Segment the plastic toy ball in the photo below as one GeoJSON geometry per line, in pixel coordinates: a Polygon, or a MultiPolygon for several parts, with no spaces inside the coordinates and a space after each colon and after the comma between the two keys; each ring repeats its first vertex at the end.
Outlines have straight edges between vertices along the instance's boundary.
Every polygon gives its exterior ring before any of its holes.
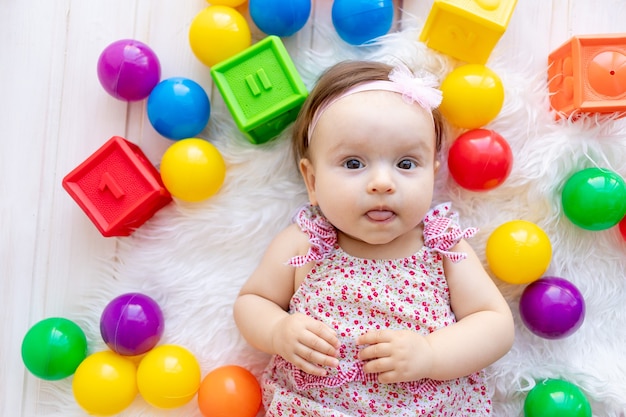
{"type": "Polygon", "coordinates": [[[196,202],[204,200],[215,194],[221,187],[225,178],[225,163],[217,148],[206,140],[195,138],[188,138],[175,143],[166,150],[162,158],[160,166],[161,177],[166,188],[174,197],[190,202],[196,202]]]}
{"type": "Polygon", "coordinates": [[[564,212],[571,222],[584,229],[596,231],[611,228],[620,222],[626,214],[626,184],[620,175],[610,170],[593,167],[576,172],[566,182],[562,192],[562,201],[564,212]]]}
{"type": "Polygon", "coordinates": [[[301,29],[306,23],[310,15],[311,9],[311,0],[293,0],[286,2],[283,0],[249,0],[249,12],[251,18],[258,28],[266,34],[282,37],[291,36],[301,29]]]}
{"type": "Polygon", "coordinates": [[[180,346],[174,345],[161,345],[148,352],[140,362],[137,372],[137,385],[140,393],[147,402],[156,407],[166,409],[177,408],[189,402],[198,391],[201,380],[201,372],[199,363],[190,351],[180,346]]]}
{"type": "Polygon", "coordinates": [[[552,253],[551,243],[546,233],[538,226],[531,222],[523,220],[514,220],[502,224],[493,231],[486,243],[486,258],[491,271],[500,279],[511,284],[524,284],[534,281],[542,276],[550,264],[552,253]]]}
{"type": "Polygon", "coordinates": [[[191,23],[189,31],[189,41],[193,53],[203,64],[210,67],[244,50],[250,46],[252,41],[249,25],[241,13],[231,7],[215,5],[206,8],[196,15],[191,23]]]}
{"type": "Polygon", "coordinates": [[[212,5],[221,5],[231,7],[237,7],[244,4],[247,0],[207,0],[208,3],[212,5]]]}
{"type": "Polygon", "coordinates": [[[164,330],[164,320],[162,312],[158,304],[151,298],[141,293],[128,293],[119,296],[110,301],[103,311],[100,321],[100,332],[105,343],[114,351],[121,355],[130,356],[140,355],[150,350],[159,342],[164,330]]]}
{"type": "Polygon", "coordinates": [[[95,415],[113,415],[119,413],[130,405],[136,397],[138,392],[136,381],[136,366],[130,359],[121,356],[111,351],[101,351],[88,356],[77,369],[72,382],[72,389],[75,400],[87,413],[95,415]]]}
{"type": "Polygon", "coordinates": [[[522,321],[531,332],[538,336],[548,339],[558,339],[567,337],[579,329],[585,318],[585,302],[578,288],[565,279],[557,277],[543,277],[529,284],[524,290],[520,299],[519,309],[522,321]]]}
{"type": "Polygon", "coordinates": [[[204,89],[195,81],[180,77],[175,77],[161,81],[149,95],[147,103],[147,114],[150,122],[156,131],[163,136],[170,139],[176,140],[195,136],[205,128],[210,118],[210,100],[204,89]]]}
{"type": "Polygon", "coordinates": [[[503,105],[504,99],[504,88],[498,75],[486,66],[478,64],[468,64],[456,68],[447,75],[440,86],[443,94],[443,98],[440,109],[445,118],[451,123],[459,127],[467,129],[475,129],[486,125],[498,115],[503,105]]]}
{"type": "Polygon", "coordinates": [[[255,417],[261,406],[261,389],[254,375],[242,367],[234,365],[229,365],[218,368],[208,373],[201,383],[198,393],[198,402],[200,411],[204,417],[255,417]]]}
{"type": "Polygon", "coordinates": [[[524,402],[524,417],[592,417],[592,411],[589,403],[586,397],[578,387],[570,382],[558,379],[549,379],[537,384],[528,394],[524,402]]]}
{"type": "Polygon", "coordinates": [[[346,42],[353,45],[359,45],[364,44],[388,33],[393,23],[394,7],[392,0],[334,0],[332,7],[332,23],[339,36],[346,42]]]}
{"type": "Polygon", "coordinates": [[[125,39],[114,42],[105,48],[99,57],[97,65],[97,74],[100,82],[105,91],[115,98],[127,101],[136,101],[145,99],[160,80],[160,64],[157,56],[149,46],[139,41],[130,39],[125,39]]]}
{"type": "Polygon", "coordinates": [[[626,217],[624,217],[618,224],[619,231],[621,236],[624,241],[626,241],[626,217]]]}
{"type": "Polygon", "coordinates": [[[484,191],[492,189],[502,184],[511,172],[513,160],[513,154],[507,141],[495,131],[484,129],[476,129],[465,132],[457,138],[449,149],[448,160],[448,168],[453,179],[463,188],[474,191],[484,191]]]}
{"type": "Polygon", "coordinates": [[[63,379],[73,374],[78,366],[85,358],[87,354],[87,340],[83,331],[76,323],[64,318],[53,317],[42,320],[31,327],[23,338],[21,349],[21,354],[24,365],[32,374],[42,379],[51,381],[63,379]]]}

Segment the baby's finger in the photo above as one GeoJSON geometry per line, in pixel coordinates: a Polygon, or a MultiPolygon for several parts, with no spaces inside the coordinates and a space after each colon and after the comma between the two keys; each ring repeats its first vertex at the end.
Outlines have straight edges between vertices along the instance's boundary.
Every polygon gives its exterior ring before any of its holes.
{"type": "Polygon", "coordinates": [[[327,376],[327,371],[323,368],[312,363],[299,356],[295,356],[297,357],[292,361],[293,365],[304,372],[312,375],[321,376],[327,376]]]}
{"type": "Polygon", "coordinates": [[[358,337],[356,341],[357,345],[372,345],[384,342],[389,342],[392,334],[390,330],[377,330],[375,331],[371,331],[364,334],[358,337]]]}
{"type": "MultiPolygon", "coordinates": [[[[390,357],[383,358],[372,360],[368,362],[363,365],[363,371],[366,373],[380,373],[378,374],[389,373],[395,370],[394,364],[390,357]]],[[[379,379],[379,382],[385,382],[379,379]]]]}
{"type": "Polygon", "coordinates": [[[334,357],[337,357],[339,353],[338,348],[330,343],[326,340],[311,332],[302,343],[313,351],[322,353],[322,354],[334,357]]]}
{"type": "Polygon", "coordinates": [[[335,331],[328,326],[322,322],[317,320],[312,319],[312,321],[307,327],[307,329],[317,336],[325,341],[334,349],[338,348],[339,342],[335,331]]]}
{"type": "MultiPolygon", "coordinates": [[[[305,345],[301,345],[296,352],[297,356],[298,355],[310,363],[312,363],[321,366],[333,367],[337,367],[339,363],[336,354],[335,350],[331,349],[331,353],[327,354],[322,351],[315,349],[310,346],[305,345]]],[[[322,339],[317,338],[318,341],[322,339]]],[[[326,343],[322,341],[321,343],[326,343]]]]}
{"type": "Polygon", "coordinates": [[[390,344],[386,343],[375,343],[377,344],[372,344],[362,349],[359,353],[359,359],[363,361],[373,360],[377,359],[391,356],[391,351],[390,344]]]}

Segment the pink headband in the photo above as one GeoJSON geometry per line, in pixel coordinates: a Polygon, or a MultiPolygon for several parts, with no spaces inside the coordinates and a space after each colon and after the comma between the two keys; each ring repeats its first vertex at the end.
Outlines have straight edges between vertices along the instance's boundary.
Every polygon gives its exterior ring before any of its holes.
{"type": "Polygon", "coordinates": [[[371,91],[387,91],[401,94],[405,102],[409,104],[416,103],[430,112],[439,106],[442,100],[442,92],[437,87],[439,82],[434,75],[426,72],[421,73],[416,77],[407,66],[397,66],[389,74],[389,81],[385,80],[377,80],[365,82],[357,85],[349,89],[342,94],[322,105],[316,111],[308,128],[308,143],[310,143],[313,132],[323,113],[332,105],[343,98],[360,92],[371,91]]]}

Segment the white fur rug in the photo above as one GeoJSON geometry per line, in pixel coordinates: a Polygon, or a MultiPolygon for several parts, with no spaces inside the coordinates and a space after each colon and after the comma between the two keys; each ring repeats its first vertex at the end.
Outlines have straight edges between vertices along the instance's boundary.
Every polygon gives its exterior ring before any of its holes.
{"type": "MultiPolygon", "coordinates": [[[[469,241],[484,261],[485,242],[494,228],[511,219],[526,219],[539,225],[549,235],[553,249],[552,261],[546,275],[561,276],[573,282],[584,295],[587,311],[585,322],[577,332],[562,340],[548,340],[532,335],[519,320],[518,303],[523,286],[509,285],[494,278],[509,302],[517,320],[516,342],[511,352],[487,370],[494,390],[495,416],[521,416],[524,398],[536,379],[552,377],[565,379],[579,386],[590,400],[594,416],[626,416],[626,245],[616,228],[595,233],[575,227],[562,213],[560,192],[566,179],[577,170],[596,165],[626,174],[626,126],[623,121],[592,116],[576,122],[556,122],[548,111],[546,72],[532,73],[509,66],[504,58],[490,60],[488,64],[502,79],[507,97],[500,115],[486,127],[497,130],[511,145],[515,160],[509,179],[497,189],[482,193],[465,191],[453,182],[443,162],[437,185],[436,202],[452,201],[465,226],[478,226],[481,232],[469,241]]],[[[230,311],[239,288],[256,265],[271,237],[288,223],[293,210],[307,198],[290,153],[289,130],[270,143],[260,146],[250,145],[237,130],[228,113],[214,111],[204,136],[218,147],[227,162],[227,178],[219,194],[201,203],[176,202],[163,209],[129,238],[120,238],[117,257],[103,263],[100,287],[85,295],[87,306],[77,314],[94,351],[105,349],[98,328],[102,308],[118,294],[140,290],[158,300],[165,314],[165,333],[161,343],[177,343],[190,349],[199,360],[204,375],[220,365],[239,364],[259,375],[268,357],[247,346],[238,333],[230,311]]],[[[443,78],[456,63],[416,42],[419,32],[409,27],[400,33],[390,34],[376,47],[354,48],[335,41],[336,49],[319,54],[299,53],[296,63],[307,86],[311,87],[321,71],[340,59],[361,58],[388,61],[399,58],[416,68],[423,66],[443,78]]],[[[55,411],[49,415],[70,417],[84,415],[72,397],[70,380],[43,384],[42,400],[55,411]]],[[[154,409],[139,397],[121,416],[200,416],[195,400],[175,410],[154,409]]],[[[451,130],[447,146],[460,133],[451,130]]]]}

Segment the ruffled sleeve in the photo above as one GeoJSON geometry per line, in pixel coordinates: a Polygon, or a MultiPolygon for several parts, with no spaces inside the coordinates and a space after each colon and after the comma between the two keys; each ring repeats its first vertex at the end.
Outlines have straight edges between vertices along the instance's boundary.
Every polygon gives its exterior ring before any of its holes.
{"type": "Polygon", "coordinates": [[[451,203],[442,203],[428,212],[424,219],[424,242],[425,246],[449,258],[452,262],[456,263],[466,258],[468,254],[461,252],[454,252],[448,251],[462,239],[474,236],[478,230],[477,228],[467,228],[462,230],[458,224],[458,215],[451,210],[451,203]]]}
{"type": "Polygon", "coordinates": [[[307,254],[303,256],[297,256],[290,259],[287,264],[296,267],[300,267],[305,265],[310,262],[324,259],[331,254],[337,242],[337,235],[336,230],[333,225],[328,222],[319,209],[319,207],[308,204],[300,208],[293,220],[299,225],[303,232],[307,233],[309,237],[310,247],[307,254]]]}

